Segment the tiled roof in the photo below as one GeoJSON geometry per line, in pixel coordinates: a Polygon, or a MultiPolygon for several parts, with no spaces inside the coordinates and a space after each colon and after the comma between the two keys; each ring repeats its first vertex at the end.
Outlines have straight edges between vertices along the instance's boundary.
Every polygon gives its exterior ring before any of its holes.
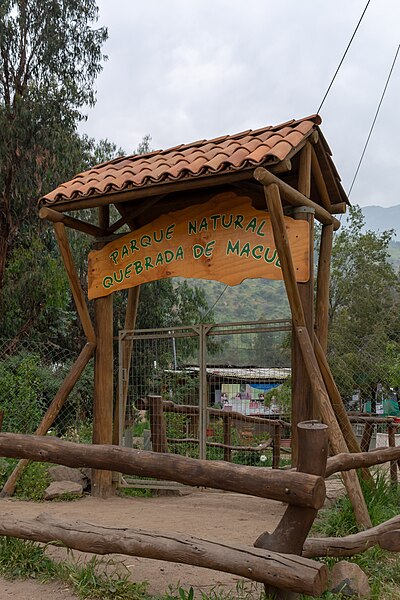
{"type": "Polygon", "coordinates": [[[314,115],[298,120],[293,120],[274,126],[269,126],[256,130],[250,130],[209,140],[203,140],[147,154],[116,158],[77,175],[71,180],[61,185],[41,199],[41,204],[47,205],[132,189],[139,189],[158,184],[247,169],[267,164],[274,164],[291,157],[303,142],[321,122],[319,115],[314,115]]]}

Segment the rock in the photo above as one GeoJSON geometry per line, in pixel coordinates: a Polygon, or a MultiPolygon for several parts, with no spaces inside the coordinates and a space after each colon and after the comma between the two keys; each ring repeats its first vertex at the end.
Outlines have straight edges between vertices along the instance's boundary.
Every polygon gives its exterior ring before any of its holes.
{"type": "Polygon", "coordinates": [[[83,492],[83,488],[82,485],[72,481],[55,481],[50,484],[44,493],[44,500],[50,500],[61,497],[66,494],[77,496],[81,496],[83,492]]]}
{"type": "Polygon", "coordinates": [[[369,599],[370,597],[371,591],[366,574],[363,571],[357,564],[346,561],[342,561],[334,565],[331,574],[331,579],[330,590],[334,593],[340,593],[345,596],[354,597],[361,599],[369,599]]]}
{"type": "Polygon", "coordinates": [[[50,478],[53,482],[64,481],[69,481],[74,482],[81,485],[84,490],[87,486],[87,478],[80,470],[65,466],[61,465],[57,465],[49,468],[48,471],[50,478]]]}

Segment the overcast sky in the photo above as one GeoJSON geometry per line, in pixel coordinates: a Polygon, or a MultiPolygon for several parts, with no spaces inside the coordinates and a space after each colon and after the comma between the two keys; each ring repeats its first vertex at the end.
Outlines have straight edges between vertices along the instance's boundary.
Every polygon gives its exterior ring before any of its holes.
{"type": "MultiPolygon", "coordinates": [[[[316,112],[364,8],[366,0],[214,0],[99,0],[100,24],[108,27],[109,39],[103,50],[109,59],[97,81],[97,105],[88,112],[88,120],[80,129],[97,139],[108,138],[129,153],[134,152],[145,133],[151,135],[153,149],[167,148],[179,144],[279,123],[292,118],[300,118],[316,112]]],[[[354,174],[400,39],[400,0],[371,0],[367,12],[321,112],[323,132],[332,150],[335,163],[347,192],[354,174]]],[[[399,204],[398,179],[400,168],[400,126],[400,61],[399,57],[360,171],[350,199],[355,204],[388,206],[399,204]]]]}

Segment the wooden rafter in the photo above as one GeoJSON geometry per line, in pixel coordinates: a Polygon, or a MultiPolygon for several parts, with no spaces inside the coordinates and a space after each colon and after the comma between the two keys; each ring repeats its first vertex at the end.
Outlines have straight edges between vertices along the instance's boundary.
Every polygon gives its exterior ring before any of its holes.
{"type": "Polygon", "coordinates": [[[52,209],[47,207],[42,207],[39,212],[39,217],[50,221],[54,223],[62,223],[68,227],[95,237],[101,237],[105,235],[105,231],[101,228],[92,224],[86,222],[69,216],[56,211],[52,209]]]}
{"type": "Polygon", "coordinates": [[[306,206],[314,209],[316,218],[323,224],[333,224],[336,231],[340,226],[340,222],[325,209],[308,198],[303,194],[280,179],[262,167],[258,167],[254,172],[254,178],[265,186],[272,184],[275,184],[278,188],[284,199],[292,205],[301,207],[306,206]]]}

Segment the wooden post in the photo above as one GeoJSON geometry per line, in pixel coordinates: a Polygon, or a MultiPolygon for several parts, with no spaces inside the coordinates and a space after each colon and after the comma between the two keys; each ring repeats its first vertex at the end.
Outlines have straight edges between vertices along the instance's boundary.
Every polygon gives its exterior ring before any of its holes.
{"type": "Polygon", "coordinates": [[[161,396],[155,396],[151,395],[147,397],[149,409],[149,415],[151,432],[152,452],[157,452],[168,453],[168,446],[166,430],[166,425],[163,412],[163,400],[161,396]]]}
{"type": "Polygon", "coordinates": [[[361,452],[368,452],[374,427],[373,423],[369,422],[366,422],[365,424],[361,442],[361,452]]]}
{"type": "MultiPolygon", "coordinates": [[[[278,185],[272,184],[265,188],[265,193],[276,245],[284,278],[285,285],[291,310],[295,333],[300,345],[304,362],[315,398],[319,400],[319,407],[323,421],[329,426],[329,438],[332,449],[335,453],[347,452],[348,448],[333,411],[315,354],[314,348],[307,330],[301,299],[298,291],[292,257],[285,225],[278,185]]],[[[343,479],[353,507],[358,525],[365,528],[371,527],[371,523],[356,471],[343,473],[343,479]]]]}
{"type": "MultiPolygon", "coordinates": [[[[397,428],[393,423],[388,423],[387,427],[388,435],[388,443],[390,448],[395,448],[395,432],[397,428]]],[[[392,484],[397,484],[397,460],[390,460],[390,476],[392,484]]]]}
{"type": "Polygon", "coordinates": [[[224,415],[223,423],[224,433],[224,444],[228,447],[224,448],[224,461],[229,462],[231,462],[231,417],[228,413],[226,416],[224,415]]]}
{"type": "Polygon", "coordinates": [[[74,265],[71,251],[66,233],[64,223],[54,223],[54,228],[67,275],[69,280],[71,290],[79,317],[86,337],[89,343],[96,343],[96,338],[86,302],[74,265]]]}
{"type": "Polygon", "coordinates": [[[280,463],[280,456],[281,432],[281,428],[280,424],[274,424],[273,427],[273,456],[272,469],[279,469],[280,463]]]}
{"type": "MultiPolygon", "coordinates": [[[[284,515],[273,533],[264,533],[254,542],[256,547],[283,553],[301,555],[304,543],[318,512],[314,509],[307,509],[291,506],[286,509],[284,515]]],[[[326,464],[328,452],[328,441],[327,426],[315,421],[311,421],[298,424],[298,431],[299,447],[297,471],[321,476],[325,475],[326,464]]],[[[299,596],[285,592],[274,587],[266,586],[266,596],[282,600],[293,600],[299,596]]]]}
{"type": "MultiPolygon", "coordinates": [[[[113,375],[113,294],[105,297],[98,298],[94,301],[95,307],[95,323],[97,339],[97,346],[95,356],[94,391],[93,424],[93,444],[112,444],[113,375]]],[[[112,473],[108,471],[92,470],[92,496],[105,498],[112,494],[112,473]]]]}
{"type": "MultiPolygon", "coordinates": [[[[293,331],[292,340],[292,408],[291,412],[292,432],[292,465],[296,465],[298,452],[297,433],[297,425],[301,422],[311,420],[318,416],[315,408],[309,379],[305,370],[301,350],[293,331]]],[[[314,330],[314,213],[314,209],[307,206],[294,208],[291,214],[295,220],[306,220],[309,225],[309,270],[310,276],[308,281],[304,283],[297,283],[297,285],[303,308],[305,323],[311,338],[314,330]]],[[[311,191],[311,144],[307,143],[301,152],[300,157],[298,188],[300,193],[309,199],[311,191]]]]}
{"type": "Polygon", "coordinates": [[[333,237],[333,225],[323,225],[322,228],[318,264],[317,285],[316,304],[315,327],[316,336],[318,339],[325,354],[327,353],[328,341],[329,313],[328,315],[329,303],[330,273],[332,249],[333,237]]]}
{"type": "MultiPolygon", "coordinates": [[[[131,331],[135,329],[140,293],[140,286],[136,286],[128,290],[128,294],[124,328],[128,331],[131,331]]],[[[123,355],[123,364],[118,367],[123,369],[126,375],[123,383],[122,394],[122,424],[124,425],[125,418],[129,385],[129,376],[132,357],[133,341],[131,340],[126,343],[123,355]]],[[[113,434],[113,444],[117,445],[121,443],[119,432],[120,415],[119,410],[120,405],[119,398],[119,388],[116,394],[114,409],[113,434]]]]}

